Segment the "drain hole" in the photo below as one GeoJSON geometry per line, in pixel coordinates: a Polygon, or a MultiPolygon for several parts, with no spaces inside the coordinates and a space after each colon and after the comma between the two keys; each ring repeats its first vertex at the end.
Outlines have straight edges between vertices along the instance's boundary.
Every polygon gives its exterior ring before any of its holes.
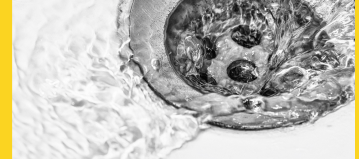
{"type": "Polygon", "coordinates": [[[260,44],[261,39],[262,35],[261,34],[258,30],[250,28],[248,25],[240,25],[234,29],[231,36],[232,40],[234,41],[241,46],[245,47],[246,48],[252,48],[252,47],[260,44]]]}
{"type": "Polygon", "coordinates": [[[241,59],[233,62],[228,66],[227,71],[227,75],[233,80],[238,82],[247,83],[251,82],[257,79],[257,77],[254,73],[256,67],[254,63],[247,60],[241,59]]]}

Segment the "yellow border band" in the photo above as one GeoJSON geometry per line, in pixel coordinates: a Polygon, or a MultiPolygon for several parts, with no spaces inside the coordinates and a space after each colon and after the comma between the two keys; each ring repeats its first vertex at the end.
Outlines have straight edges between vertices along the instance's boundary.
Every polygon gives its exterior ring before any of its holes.
{"type": "Polygon", "coordinates": [[[0,118],[2,124],[0,134],[1,138],[0,159],[12,159],[12,100],[10,100],[12,97],[12,39],[12,23],[12,0],[2,0],[1,3],[1,18],[2,16],[1,25],[1,43],[2,49],[1,56],[1,60],[0,64],[2,69],[1,70],[1,92],[0,98],[1,102],[1,113],[0,118]]]}

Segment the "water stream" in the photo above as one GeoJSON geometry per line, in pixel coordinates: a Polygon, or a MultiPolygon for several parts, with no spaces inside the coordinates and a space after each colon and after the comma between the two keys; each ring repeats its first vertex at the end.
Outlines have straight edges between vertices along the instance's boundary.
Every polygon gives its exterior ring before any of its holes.
{"type": "MultiPolygon", "coordinates": [[[[354,1],[347,0],[337,1],[309,1],[305,3],[315,9],[317,18],[326,23],[321,27],[301,26],[311,20],[301,16],[294,27],[291,22],[276,23],[292,29],[283,31],[271,25],[263,28],[266,32],[252,30],[253,36],[242,33],[236,35],[237,43],[248,49],[252,48],[259,50],[250,58],[258,59],[256,64],[242,60],[232,64],[228,63],[229,69],[225,68],[223,58],[238,58],[239,54],[230,56],[213,51],[213,46],[221,46],[220,42],[225,40],[226,29],[234,28],[239,32],[250,29],[246,25],[229,25],[236,20],[228,20],[229,16],[220,23],[222,30],[218,33],[213,33],[210,26],[197,36],[187,29],[181,44],[185,45],[190,44],[193,48],[204,45],[205,54],[177,57],[173,57],[189,66],[175,68],[167,59],[164,36],[157,36],[164,33],[164,24],[170,14],[163,14],[161,10],[170,13],[178,4],[177,0],[163,2],[155,0],[143,1],[137,0],[138,5],[151,7],[159,14],[132,14],[132,18],[143,18],[137,23],[148,29],[136,30],[136,25],[131,22],[131,11],[136,9],[135,1],[123,0],[13,0],[13,40],[12,77],[13,99],[12,118],[13,158],[42,159],[56,158],[131,159],[150,159],[163,158],[173,150],[180,147],[186,142],[194,139],[203,129],[208,128],[206,122],[211,121],[216,125],[240,125],[247,122],[257,128],[260,122],[267,121],[277,123],[291,116],[290,122],[301,118],[301,111],[307,120],[307,110],[324,115],[352,101],[354,64],[354,1]],[[258,86],[264,87],[269,67],[268,63],[274,66],[281,67],[280,71],[273,71],[273,78],[288,74],[287,84],[277,84],[276,90],[288,100],[281,99],[277,96],[266,96],[264,91],[260,96],[253,95],[261,90],[258,86]],[[268,56],[266,52],[285,50],[289,45],[295,54],[306,52],[305,56],[285,56],[279,53],[269,62],[261,59],[268,56]],[[303,43],[303,39],[297,41],[293,40],[311,35],[313,30],[326,33],[315,36],[303,43]],[[250,76],[229,76],[220,73],[244,71],[250,76]],[[285,107],[288,101],[296,101],[303,104],[290,109],[285,107]],[[256,103],[271,103],[270,111],[264,111],[256,103]],[[248,89],[239,91],[236,87],[258,80],[254,86],[246,84],[248,89]],[[300,87],[307,87],[300,97],[292,95],[300,87]],[[237,107],[247,100],[245,111],[250,116],[235,113],[242,112],[244,107],[237,107]],[[302,48],[305,43],[315,43],[316,48],[302,48]],[[311,108],[323,104],[332,103],[333,107],[311,108]],[[272,38],[286,40],[262,40],[271,34],[272,38]],[[286,62],[279,66],[277,62],[284,58],[286,62]],[[235,123],[232,119],[247,119],[235,123]],[[295,80],[296,76],[307,81],[295,80]],[[215,45],[213,39],[221,39],[215,45]],[[258,119],[253,121],[253,113],[258,119]],[[134,61],[143,66],[138,67],[134,61]],[[262,44],[268,47],[257,47],[262,44]],[[244,44],[243,40],[251,41],[244,44]],[[262,64],[263,70],[258,70],[262,64]],[[294,37],[289,41],[288,36],[294,37]],[[166,7],[152,7],[157,5],[166,7]],[[302,85],[297,87],[293,83],[302,85]]],[[[275,13],[285,17],[287,9],[275,13]]],[[[212,8],[219,14],[221,9],[212,8]]],[[[145,9],[138,9],[142,12],[150,11],[145,9]]],[[[258,22],[255,28],[261,27],[258,22]]],[[[222,46],[223,50],[231,50],[222,46]]],[[[311,114],[314,118],[319,114],[311,114]]],[[[315,16],[308,11],[309,16],[315,16]]],[[[273,5],[274,10],[279,6],[273,5]]]]}

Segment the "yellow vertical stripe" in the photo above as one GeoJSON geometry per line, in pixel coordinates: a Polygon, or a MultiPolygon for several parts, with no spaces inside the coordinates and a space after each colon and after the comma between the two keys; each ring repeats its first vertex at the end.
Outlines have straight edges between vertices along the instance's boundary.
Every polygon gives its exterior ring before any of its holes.
{"type": "Polygon", "coordinates": [[[0,91],[1,93],[0,97],[1,103],[0,108],[1,106],[1,112],[0,116],[1,120],[0,139],[1,137],[0,159],[8,159],[12,158],[12,118],[11,120],[12,114],[12,99],[11,101],[12,93],[12,34],[12,0],[3,0],[0,5],[1,9],[1,31],[1,60],[0,64],[1,70],[0,79],[1,87],[0,91]]]}

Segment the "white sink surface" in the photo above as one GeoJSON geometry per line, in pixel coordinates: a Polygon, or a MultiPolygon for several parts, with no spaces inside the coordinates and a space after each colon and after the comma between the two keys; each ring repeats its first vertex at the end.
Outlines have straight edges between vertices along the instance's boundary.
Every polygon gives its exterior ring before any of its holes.
{"type": "Polygon", "coordinates": [[[184,145],[182,148],[175,151],[167,158],[172,159],[257,159],[351,159],[355,157],[355,106],[353,101],[351,104],[319,120],[314,124],[297,126],[293,128],[289,128],[263,131],[239,131],[225,130],[217,128],[213,128],[206,131],[201,134],[193,141],[184,145]]]}

